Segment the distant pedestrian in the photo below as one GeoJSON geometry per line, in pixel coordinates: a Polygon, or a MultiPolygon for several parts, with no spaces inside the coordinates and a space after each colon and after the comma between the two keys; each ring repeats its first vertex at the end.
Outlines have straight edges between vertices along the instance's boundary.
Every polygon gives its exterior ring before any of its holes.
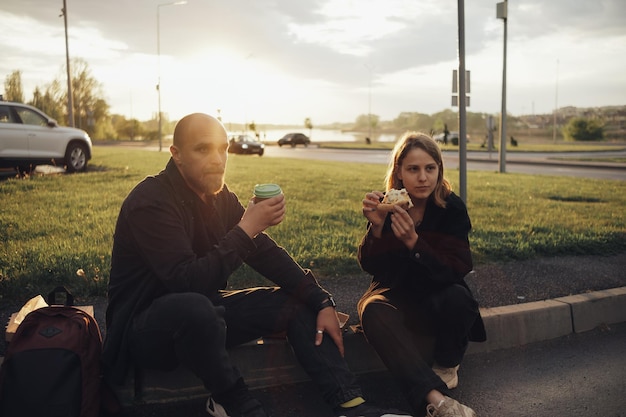
{"type": "Polygon", "coordinates": [[[396,145],[386,178],[386,190],[406,188],[413,206],[403,208],[395,205],[390,214],[376,209],[385,194],[377,190],[366,194],[362,210],[368,221],[367,232],[359,245],[358,260],[362,269],[373,276],[371,285],[358,303],[359,318],[365,335],[404,392],[416,415],[447,417],[476,417],[474,410],[451,398],[451,389],[458,385],[458,370],[469,341],[486,341],[486,335],[478,304],[463,279],[473,268],[468,236],[471,224],[465,204],[451,189],[449,182],[445,179],[441,150],[432,138],[422,133],[408,132],[396,145]]]}
{"type": "Polygon", "coordinates": [[[444,134],[443,141],[444,145],[447,145],[448,141],[448,137],[450,132],[449,132],[447,124],[444,124],[444,134]]]}

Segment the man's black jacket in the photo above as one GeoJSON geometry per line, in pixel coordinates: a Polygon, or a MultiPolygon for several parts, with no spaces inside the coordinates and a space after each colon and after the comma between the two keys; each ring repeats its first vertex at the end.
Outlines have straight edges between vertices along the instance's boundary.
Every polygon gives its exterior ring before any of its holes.
{"type": "Polygon", "coordinates": [[[236,195],[225,186],[208,204],[202,201],[186,184],[171,158],[165,169],[156,176],[147,177],[132,190],[122,205],[116,225],[112,255],[103,361],[107,375],[113,382],[122,383],[130,364],[126,346],[127,332],[134,316],[151,304],[154,299],[169,293],[198,292],[216,301],[219,297],[219,291],[226,288],[228,277],[244,262],[285,290],[293,294],[314,310],[328,296],[308,270],[303,270],[290,255],[263,232],[252,239],[237,225],[245,211],[236,195]]]}

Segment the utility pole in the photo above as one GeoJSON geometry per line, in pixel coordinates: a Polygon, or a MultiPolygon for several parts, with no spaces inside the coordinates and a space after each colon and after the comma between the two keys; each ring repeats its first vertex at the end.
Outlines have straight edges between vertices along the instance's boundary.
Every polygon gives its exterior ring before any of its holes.
{"type": "Polygon", "coordinates": [[[67,93],[68,97],[67,101],[68,119],[68,124],[70,127],[74,127],[73,100],[73,94],[71,78],[70,62],[69,53],[68,35],[67,12],[66,0],[63,0],[62,16],[64,17],[65,35],[66,59],[67,81],[67,93]]]}
{"type": "Polygon", "coordinates": [[[458,82],[459,127],[459,163],[460,185],[460,198],[467,204],[467,174],[466,151],[466,95],[467,91],[466,86],[465,51],[464,22],[464,0],[458,0],[458,49],[459,59],[458,82]]]}

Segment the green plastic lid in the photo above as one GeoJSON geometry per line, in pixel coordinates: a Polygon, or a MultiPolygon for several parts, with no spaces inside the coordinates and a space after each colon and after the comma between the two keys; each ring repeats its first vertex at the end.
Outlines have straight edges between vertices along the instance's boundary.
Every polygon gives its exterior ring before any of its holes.
{"type": "Polygon", "coordinates": [[[257,184],[254,188],[254,193],[255,197],[262,198],[270,198],[279,195],[282,191],[280,186],[276,184],[257,184]]]}

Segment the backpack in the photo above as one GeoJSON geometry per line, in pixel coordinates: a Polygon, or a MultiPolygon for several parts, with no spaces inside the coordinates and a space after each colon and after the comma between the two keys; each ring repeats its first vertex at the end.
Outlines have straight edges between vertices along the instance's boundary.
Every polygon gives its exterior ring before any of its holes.
{"type": "Polygon", "coordinates": [[[101,374],[100,359],[102,348],[101,332],[95,319],[80,309],[73,307],[73,296],[63,287],[57,287],[48,296],[49,306],[35,310],[26,315],[9,344],[0,371],[0,417],[97,417],[100,411],[101,393],[101,374]],[[54,305],[56,293],[65,293],[65,305],[54,305]]]}

